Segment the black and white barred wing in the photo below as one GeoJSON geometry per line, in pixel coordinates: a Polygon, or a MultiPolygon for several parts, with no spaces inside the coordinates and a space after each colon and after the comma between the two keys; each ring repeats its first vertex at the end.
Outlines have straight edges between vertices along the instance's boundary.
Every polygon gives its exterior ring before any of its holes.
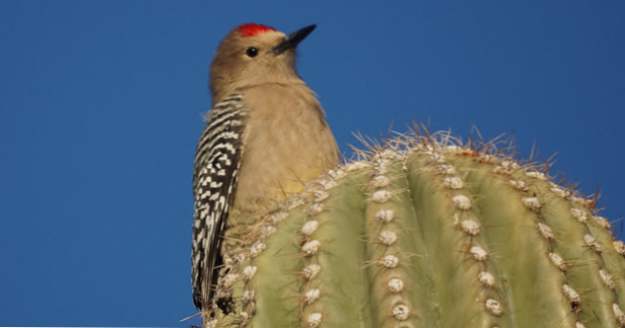
{"type": "Polygon", "coordinates": [[[242,151],[242,139],[244,113],[242,96],[237,94],[227,97],[215,105],[208,115],[208,122],[197,146],[194,164],[193,186],[194,200],[194,217],[192,255],[192,276],[193,298],[195,306],[202,309],[210,306],[218,276],[219,267],[222,263],[220,250],[229,210],[233,202],[233,195],[236,189],[237,177],[242,151]]]}

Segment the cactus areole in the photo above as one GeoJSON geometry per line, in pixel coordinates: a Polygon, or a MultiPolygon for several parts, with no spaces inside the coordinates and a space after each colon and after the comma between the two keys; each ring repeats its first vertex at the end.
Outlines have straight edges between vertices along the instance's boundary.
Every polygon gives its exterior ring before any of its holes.
{"type": "Polygon", "coordinates": [[[225,265],[221,272],[217,294],[231,302],[229,312],[202,313],[206,327],[372,327],[481,327],[485,328],[526,327],[625,327],[625,243],[615,240],[608,221],[597,215],[594,201],[556,183],[536,165],[520,163],[498,152],[453,144],[446,138],[428,137],[404,137],[363,153],[360,160],[346,164],[309,183],[304,193],[296,195],[251,226],[232,230],[230,237],[235,241],[225,251],[225,265]]]}

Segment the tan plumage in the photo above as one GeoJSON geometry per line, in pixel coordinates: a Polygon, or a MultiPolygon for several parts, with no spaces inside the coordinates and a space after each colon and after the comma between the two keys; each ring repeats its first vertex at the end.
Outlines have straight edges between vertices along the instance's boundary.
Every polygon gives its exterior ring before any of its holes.
{"type": "Polygon", "coordinates": [[[247,24],[234,29],[221,43],[211,66],[211,88],[214,109],[209,113],[208,125],[198,145],[194,178],[194,193],[196,197],[193,252],[193,283],[195,304],[202,309],[211,309],[215,301],[213,293],[222,260],[222,240],[226,243],[225,247],[235,247],[245,228],[290,194],[303,190],[304,182],[320,175],[338,164],[339,154],[334,137],[325,119],[324,113],[314,94],[297,74],[295,67],[295,48],[315,27],[310,26],[288,36],[283,33],[261,25],[247,24]]]}
{"type": "Polygon", "coordinates": [[[301,191],[303,187],[303,182],[311,180],[332,168],[338,163],[338,153],[336,143],[319,104],[311,90],[305,84],[293,82],[289,84],[267,83],[242,90],[250,109],[243,141],[244,149],[234,209],[252,213],[269,208],[286,195],[301,191]]]}

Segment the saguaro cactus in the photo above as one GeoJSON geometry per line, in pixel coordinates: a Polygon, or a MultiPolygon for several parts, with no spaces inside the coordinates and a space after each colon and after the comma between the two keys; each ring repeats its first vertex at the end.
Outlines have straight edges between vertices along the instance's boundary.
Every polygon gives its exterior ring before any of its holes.
{"type": "Polygon", "coordinates": [[[489,327],[625,327],[625,244],[614,239],[609,222],[596,214],[594,200],[581,197],[574,191],[554,183],[548,175],[530,164],[523,165],[501,154],[443,142],[432,137],[412,137],[396,140],[387,147],[374,149],[361,160],[347,164],[310,183],[305,191],[248,229],[242,248],[229,248],[218,294],[231,297],[233,304],[230,314],[219,313],[205,324],[214,327],[489,327]]]}

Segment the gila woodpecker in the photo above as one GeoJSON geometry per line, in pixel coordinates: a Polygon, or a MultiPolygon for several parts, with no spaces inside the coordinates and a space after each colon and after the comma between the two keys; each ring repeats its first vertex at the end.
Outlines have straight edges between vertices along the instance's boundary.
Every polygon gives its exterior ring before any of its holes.
{"type": "Polygon", "coordinates": [[[225,311],[224,306],[218,303],[215,291],[220,269],[224,263],[223,252],[226,231],[238,225],[253,224],[250,220],[260,216],[289,194],[302,191],[304,181],[317,177],[337,165],[339,160],[338,148],[323,111],[314,93],[299,76],[295,68],[296,46],[315,29],[315,25],[308,26],[288,35],[268,26],[257,24],[244,24],[231,31],[220,44],[210,69],[210,82],[213,105],[207,116],[207,124],[199,140],[194,161],[193,185],[194,201],[194,216],[192,254],[192,283],[194,305],[203,311],[212,311],[216,303],[225,311]]]}

